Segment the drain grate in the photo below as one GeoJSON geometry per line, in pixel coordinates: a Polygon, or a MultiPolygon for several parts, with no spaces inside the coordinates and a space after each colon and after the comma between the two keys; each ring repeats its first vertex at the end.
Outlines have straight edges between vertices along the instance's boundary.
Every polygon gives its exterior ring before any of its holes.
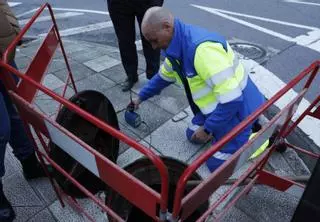
{"type": "Polygon", "coordinates": [[[241,54],[241,58],[245,59],[260,60],[265,57],[267,53],[265,49],[257,45],[249,43],[230,43],[230,45],[234,51],[239,52],[237,53],[241,54]]]}

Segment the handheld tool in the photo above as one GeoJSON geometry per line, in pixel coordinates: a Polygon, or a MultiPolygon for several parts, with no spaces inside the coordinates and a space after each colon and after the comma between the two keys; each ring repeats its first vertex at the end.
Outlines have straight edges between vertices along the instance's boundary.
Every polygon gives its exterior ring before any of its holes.
{"type": "Polygon", "coordinates": [[[141,119],[140,115],[134,111],[134,104],[132,100],[131,90],[130,93],[130,103],[127,107],[125,113],[125,120],[128,124],[134,128],[136,128],[140,126],[142,122],[141,119]]]}

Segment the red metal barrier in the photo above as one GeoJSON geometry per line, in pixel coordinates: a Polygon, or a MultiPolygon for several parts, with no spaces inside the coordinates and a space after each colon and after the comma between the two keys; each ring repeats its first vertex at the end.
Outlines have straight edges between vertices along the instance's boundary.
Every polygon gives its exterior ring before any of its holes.
{"type": "MultiPolygon", "coordinates": [[[[0,62],[0,68],[4,71],[0,76],[8,90],[26,126],[27,130],[35,145],[42,165],[45,159],[56,169],[67,178],[106,212],[117,221],[124,221],[115,212],[102,201],[96,197],[49,157],[47,144],[44,137],[48,138],[89,170],[100,178],[112,188],[156,221],[164,221],[167,216],[168,202],[168,171],[161,159],[152,151],[111,126],[103,122],[63,97],[70,79],[76,93],[76,89],[70,68],[54,17],[53,12],[49,4],[44,4],[36,13],[13,42],[11,43],[0,62]],[[148,157],[157,168],[161,177],[161,194],[155,191],[132,176],[47,116],[41,113],[32,105],[35,95],[39,90],[47,95],[55,101],[77,114],[97,127],[122,141],[148,157]],[[53,24],[25,74],[22,73],[8,65],[8,55],[14,48],[31,26],[47,7],[52,17],[53,24]],[[59,95],[41,84],[46,70],[58,46],[60,46],[68,71],[68,77],[63,92],[63,96],[59,95]],[[41,151],[34,139],[32,128],[46,151],[41,151]],[[13,73],[20,78],[19,85],[15,85],[9,73],[13,73]],[[69,147],[77,148],[76,152],[69,147]],[[161,212],[157,212],[159,204],[161,212]]],[[[223,184],[251,155],[267,139],[276,131],[279,133],[274,143],[269,149],[253,162],[251,166],[239,178],[197,221],[203,221],[240,185],[246,180],[251,179],[240,193],[236,195],[215,218],[220,219],[231,206],[256,183],[266,184],[280,190],[288,192],[293,188],[302,190],[303,186],[290,180],[282,178],[263,169],[268,159],[277,146],[284,145],[307,154],[313,157],[319,158],[319,154],[313,154],[286,142],[285,139],[300,122],[308,115],[320,119],[320,110],[319,106],[320,98],[319,95],[295,122],[291,119],[298,105],[318,72],[320,62],[317,61],[301,73],[260,108],[209,149],[200,155],[184,172],[177,185],[171,221],[184,220],[203,203],[208,200],[209,196],[223,184]],[[305,86],[291,102],[267,123],[257,134],[253,139],[249,141],[219,168],[206,179],[197,186],[187,195],[183,196],[187,182],[192,174],[210,157],[232,139],[295,86],[305,77],[309,77],[305,86]]],[[[59,199],[63,205],[62,191],[47,172],[59,199]]],[[[79,211],[84,212],[80,205],[72,198],[68,198],[76,207],[79,211]]],[[[94,221],[88,214],[84,213],[90,220],[94,221]]]]}
{"type": "MultiPolygon", "coordinates": [[[[31,128],[34,130],[45,150],[49,150],[48,146],[43,137],[44,136],[51,140],[85,167],[97,176],[116,191],[155,220],[160,221],[159,216],[167,212],[168,186],[168,172],[166,167],[160,158],[153,151],[138,143],[131,138],[77,106],[51,90],[41,84],[47,68],[59,44],[68,70],[68,76],[63,92],[64,93],[70,79],[76,93],[76,88],[63,45],[60,37],[51,6],[45,3],[36,13],[6,50],[0,63],[0,67],[2,71],[0,77],[7,88],[26,126],[26,129],[33,140],[38,155],[42,164],[46,160],[57,170],[66,177],[113,218],[119,222],[124,220],[115,214],[112,210],[80,184],[50,158],[47,152],[40,151],[33,134],[31,132],[31,128]],[[155,191],[132,176],[64,128],[48,117],[37,110],[32,104],[36,93],[40,90],[41,91],[57,102],[80,116],[97,127],[124,142],[149,158],[159,171],[161,178],[161,194],[155,191]],[[8,56],[31,26],[47,7],[52,18],[53,24],[27,70],[24,74],[13,68],[8,63],[8,56]],[[21,79],[17,87],[13,82],[10,73],[17,75],[21,79]],[[160,206],[160,212],[158,212],[158,206],[160,206]],[[70,147],[77,148],[76,151],[70,147]],[[136,192],[131,192],[133,188],[136,192]]],[[[64,203],[61,194],[62,190],[58,187],[49,174],[48,175],[62,204],[64,203]]],[[[68,198],[79,209],[84,212],[82,208],[72,198],[68,198]]],[[[87,213],[83,213],[91,220],[87,213]]]]}
{"type": "MultiPolygon", "coordinates": [[[[319,111],[320,96],[319,95],[295,122],[291,119],[304,95],[306,94],[319,69],[320,61],[316,61],[303,71],[256,111],[219,141],[203,153],[188,167],[180,178],[175,195],[174,208],[172,216],[175,222],[179,219],[183,221],[192,212],[202,203],[208,199],[210,195],[220,187],[235,172],[236,172],[258,147],[276,131],[280,132],[279,133],[273,145],[259,158],[252,165],[229,189],[220,199],[216,201],[198,221],[204,221],[210,214],[214,210],[225,200],[228,195],[246,179],[251,178],[253,182],[251,182],[243,188],[246,192],[256,182],[262,183],[273,187],[282,191],[287,191],[297,186],[302,193],[303,185],[294,182],[275,175],[268,172],[263,169],[268,159],[277,146],[281,145],[285,145],[308,154],[312,157],[319,158],[320,155],[311,153],[286,142],[285,139],[307,114],[320,120],[319,111]],[[210,157],[241,132],[244,128],[250,124],[262,114],[286,93],[302,81],[306,77],[308,77],[307,83],[298,95],[283,109],[264,126],[253,139],[249,141],[221,166],[195,188],[187,195],[183,197],[183,193],[190,175],[194,172],[210,157]],[[312,112],[310,111],[314,108],[317,108],[312,112]]],[[[230,208],[245,192],[240,192],[226,208],[230,208]]],[[[219,215],[215,219],[219,219],[224,215],[225,211],[219,215]]]]}

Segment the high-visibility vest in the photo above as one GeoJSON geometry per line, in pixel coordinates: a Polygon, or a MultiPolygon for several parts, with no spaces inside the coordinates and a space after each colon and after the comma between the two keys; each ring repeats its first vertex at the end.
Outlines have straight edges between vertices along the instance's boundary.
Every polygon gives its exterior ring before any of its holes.
{"type": "MultiPolygon", "coordinates": [[[[194,66],[197,74],[190,77],[186,76],[189,84],[193,100],[204,115],[208,114],[214,111],[218,103],[227,103],[237,98],[242,95],[242,90],[246,87],[248,76],[244,70],[243,66],[239,61],[230,46],[227,43],[227,50],[226,52],[220,43],[206,41],[198,46],[195,53],[194,66]],[[212,58],[212,65],[203,64],[205,56],[212,58]]],[[[174,82],[175,81],[181,82],[178,74],[172,69],[172,65],[168,59],[166,59],[161,67],[159,74],[165,80],[174,82]]]]}
{"type": "MultiPolygon", "coordinates": [[[[174,59],[179,63],[184,74],[187,79],[191,92],[193,100],[204,115],[208,114],[214,111],[219,103],[227,103],[237,98],[242,95],[242,90],[246,87],[248,76],[232,49],[223,37],[216,33],[210,32],[202,28],[182,23],[179,19],[175,19],[174,26],[174,34],[168,49],[164,50],[164,55],[174,59]],[[207,65],[207,61],[213,62],[211,64],[207,65]]],[[[170,81],[181,81],[178,74],[173,70],[171,62],[166,58],[160,69],[159,75],[165,80],[170,81]]]]}

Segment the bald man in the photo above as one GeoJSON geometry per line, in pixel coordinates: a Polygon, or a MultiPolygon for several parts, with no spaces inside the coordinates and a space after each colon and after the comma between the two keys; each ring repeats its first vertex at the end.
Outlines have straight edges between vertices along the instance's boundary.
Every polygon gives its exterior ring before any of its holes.
{"type": "MultiPolygon", "coordinates": [[[[122,90],[127,91],[131,89],[134,84],[138,81],[138,59],[136,47],[135,42],[136,38],[135,23],[135,19],[136,17],[140,27],[144,15],[147,9],[154,6],[162,6],[164,0],[107,0],[109,13],[114,26],[118,41],[122,63],[128,78],[124,84],[122,90]]],[[[143,49],[144,54],[146,62],[146,78],[151,79],[154,74],[157,73],[160,65],[160,50],[156,49],[152,49],[151,45],[145,39],[141,33],[141,38],[143,49]]]]}
{"type": "MultiPolygon", "coordinates": [[[[133,102],[137,109],[140,103],[157,94],[163,89],[171,84],[176,82],[180,83],[184,86],[189,103],[194,114],[192,121],[186,131],[186,135],[189,140],[194,143],[206,143],[209,139],[214,143],[219,140],[253,112],[261,105],[265,102],[264,98],[252,81],[225,38],[218,34],[192,25],[186,24],[176,18],[166,9],[159,7],[153,7],[148,10],[145,15],[142,22],[142,32],[145,38],[149,41],[153,48],[158,48],[163,49],[163,53],[166,58],[158,73],[147,83],[139,93],[138,99],[133,102]]],[[[232,140],[219,151],[214,154],[206,163],[211,172],[216,169],[235,152],[243,145],[247,142],[252,131],[253,124],[242,131],[237,137],[232,140]]]]}

